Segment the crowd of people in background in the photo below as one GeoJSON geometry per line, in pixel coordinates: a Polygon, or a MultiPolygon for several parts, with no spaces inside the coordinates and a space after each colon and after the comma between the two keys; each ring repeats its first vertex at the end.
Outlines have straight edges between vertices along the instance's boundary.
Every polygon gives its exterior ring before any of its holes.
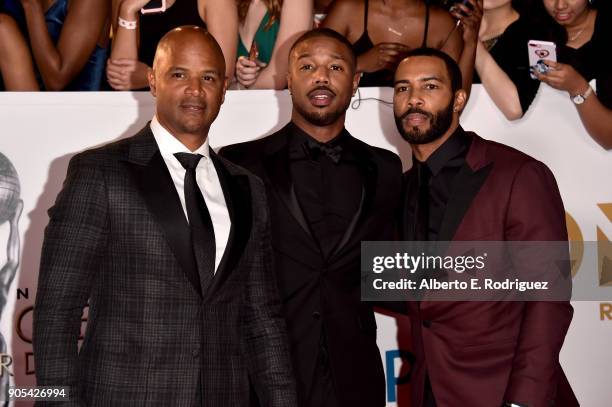
{"type": "Polygon", "coordinates": [[[357,68],[362,74],[360,86],[392,86],[395,69],[406,53],[415,48],[428,47],[442,50],[458,62],[463,74],[463,87],[469,93],[472,83],[481,83],[494,102],[507,119],[516,120],[525,116],[542,82],[556,89],[566,91],[574,103],[586,130],[603,148],[612,149],[612,70],[605,42],[611,38],[612,9],[609,1],[595,0],[219,0],[167,0],[165,12],[142,14],[141,10],[150,0],[0,0],[0,90],[17,91],[47,91],[148,90],[147,76],[159,38],[173,28],[184,24],[205,27],[216,39],[222,48],[231,89],[284,89],[287,85],[286,75],[289,50],[297,37],[316,25],[331,28],[347,38],[358,56],[357,68]],[[527,49],[528,40],[550,41],[556,43],[557,61],[543,61],[550,69],[545,73],[531,72],[527,49]],[[596,92],[588,84],[595,79],[596,92]]]}

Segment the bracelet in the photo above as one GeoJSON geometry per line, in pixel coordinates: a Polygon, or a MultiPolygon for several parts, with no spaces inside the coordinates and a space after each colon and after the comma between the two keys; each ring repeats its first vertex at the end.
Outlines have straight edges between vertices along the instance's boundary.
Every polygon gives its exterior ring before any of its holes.
{"type": "Polygon", "coordinates": [[[137,21],[129,21],[124,19],[120,17],[118,17],[118,25],[128,30],[135,30],[137,27],[137,21]]]}

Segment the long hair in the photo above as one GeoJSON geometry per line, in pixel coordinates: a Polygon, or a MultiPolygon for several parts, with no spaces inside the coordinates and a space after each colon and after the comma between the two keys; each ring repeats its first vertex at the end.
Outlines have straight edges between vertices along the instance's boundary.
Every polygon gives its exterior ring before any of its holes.
{"type": "MultiPolygon", "coordinates": [[[[264,28],[264,30],[268,30],[276,20],[277,21],[280,20],[280,16],[283,2],[283,0],[263,0],[270,15],[270,19],[264,28]]],[[[251,0],[236,0],[238,9],[239,24],[243,24],[246,18],[250,4],[251,4],[251,0]]]]}

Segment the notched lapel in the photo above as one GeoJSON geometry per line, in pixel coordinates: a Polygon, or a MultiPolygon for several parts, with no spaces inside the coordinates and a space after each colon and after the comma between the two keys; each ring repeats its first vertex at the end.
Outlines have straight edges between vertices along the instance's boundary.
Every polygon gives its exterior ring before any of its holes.
{"type": "Polygon", "coordinates": [[[273,189],[289,210],[292,215],[306,234],[313,238],[313,236],[305,216],[299,204],[295,190],[294,184],[290,178],[290,171],[288,153],[288,147],[285,145],[278,150],[264,158],[264,166],[273,189]]]}
{"type": "Polygon", "coordinates": [[[134,138],[130,146],[129,159],[124,161],[126,168],[151,214],[156,222],[160,225],[162,231],[170,248],[194,289],[201,297],[201,289],[199,276],[191,242],[190,228],[184,214],[177,192],[165,163],[158,149],[153,136],[148,126],[134,138]]]}
{"type": "Polygon", "coordinates": [[[223,191],[231,222],[230,232],[226,249],[211,284],[207,290],[205,297],[208,298],[222,285],[238,262],[247,244],[252,228],[252,199],[250,186],[248,176],[241,174],[234,175],[229,172],[225,165],[211,149],[211,157],[218,175],[223,191]]]}
{"type": "Polygon", "coordinates": [[[362,193],[360,204],[343,236],[330,256],[332,258],[340,253],[354,235],[357,228],[364,220],[371,211],[375,198],[376,194],[378,175],[377,167],[372,160],[369,152],[361,146],[348,134],[349,140],[348,144],[355,155],[360,173],[363,182],[362,193]]]}

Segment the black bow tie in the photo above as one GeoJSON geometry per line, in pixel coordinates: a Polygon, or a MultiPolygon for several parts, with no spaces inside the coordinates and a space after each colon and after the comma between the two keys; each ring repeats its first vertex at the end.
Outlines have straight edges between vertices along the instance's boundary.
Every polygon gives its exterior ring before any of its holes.
{"type": "Polygon", "coordinates": [[[321,143],[311,139],[309,139],[305,142],[304,147],[307,155],[314,159],[318,157],[320,154],[324,154],[328,156],[330,160],[336,164],[338,164],[341,158],[341,155],[343,150],[341,146],[339,145],[332,146],[327,144],[321,143]]]}

